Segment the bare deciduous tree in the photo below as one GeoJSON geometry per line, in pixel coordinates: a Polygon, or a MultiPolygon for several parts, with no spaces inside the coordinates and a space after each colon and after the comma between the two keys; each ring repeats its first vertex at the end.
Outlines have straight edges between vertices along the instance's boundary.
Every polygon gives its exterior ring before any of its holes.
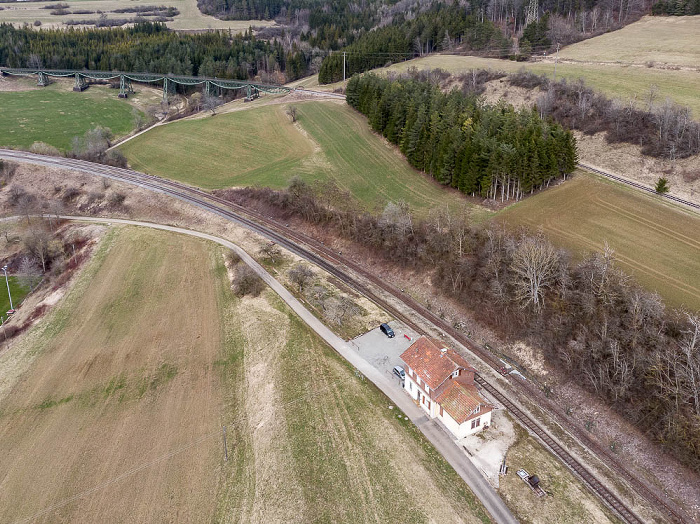
{"type": "Polygon", "coordinates": [[[388,202],[378,222],[381,227],[395,232],[402,236],[404,236],[413,229],[413,223],[412,218],[408,204],[402,201],[397,203],[392,202],[388,202]]]}
{"type": "Polygon", "coordinates": [[[515,276],[516,297],[521,301],[523,307],[530,305],[537,311],[541,310],[544,300],[544,294],[546,289],[553,285],[556,276],[559,261],[557,252],[553,246],[542,237],[523,237],[519,243],[513,255],[511,268],[515,276]]]}
{"type": "Polygon", "coordinates": [[[212,115],[216,114],[216,108],[222,105],[223,101],[219,97],[205,94],[202,100],[202,106],[204,110],[211,111],[212,115]]]}
{"type": "Polygon", "coordinates": [[[273,265],[281,256],[281,251],[277,245],[273,241],[264,245],[260,250],[260,254],[265,258],[269,260],[273,265]]]}
{"type": "Polygon", "coordinates": [[[24,287],[28,287],[32,290],[41,280],[41,273],[36,263],[36,260],[28,256],[23,256],[20,261],[18,274],[17,276],[19,281],[24,287]]]}
{"type": "Polygon", "coordinates": [[[296,122],[297,120],[297,110],[296,106],[293,106],[293,105],[288,107],[286,111],[287,115],[291,118],[292,122],[296,122]]]}
{"type": "Polygon", "coordinates": [[[60,241],[54,238],[52,234],[46,229],[40,225],[36,225],[26,234],[23,240],[25,247],[33,257],[41,263],[43,273],[46,273],[48,264],[54,259],[63,254],[63,247],[60,241]]]}
{"type": "Polygon", "coordinates": [[[348,321],[357,314],[359,313],[359,307],[350,299],[347,297],[341,296],[339,297],[329,297],[323,302],[324,315],[328,320],[340,326],[344,325],[348,321]]]}
{"type": "Polygon", "coordinates": [[[303,289],[313,280],[314,274],[312,270],[307,266],[303,264],[299,263],[292,268],[288,273],[289,278],[292,283],[298,286],[299,292],[303,292],[303,289]]]}

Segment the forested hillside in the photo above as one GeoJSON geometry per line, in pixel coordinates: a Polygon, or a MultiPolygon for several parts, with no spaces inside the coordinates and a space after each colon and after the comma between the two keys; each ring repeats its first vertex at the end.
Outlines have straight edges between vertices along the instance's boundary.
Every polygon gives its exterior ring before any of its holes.
{"type": "MultiPolygon", "coordinates": [[[[463,50],[501,49],[504,57],[509,53],[509,42],[492,22],[482,20],[457,4],[448,5],[437,2],[427,11],[414,18],[399,14],[393,18],[392,25],[366,33],[344,49],[347,53],[346,66],[346,75],[350,76],[355,73],[382,66],[388,62],[398,61],[433,52],[454,49],[458,47],[463,50]]],[[[339,53],[328,57],[324,60],[319,73],[319,82],[324,83],[334,82],[343,79],[343,57],[339,53]]]]}
{"type": "Polygon", "coordinates": [[[278,40],[269,41],[257,39],[250,33],[234,36],[222,31],[191,34],[172,32],[164,24],[144,22],[131,27],[107,30],[91,29],[45,30],[37,31],[27,28],[19,29],[7,24],[0,25],[0,64],[12,67],[43,67],[55,69],[71,69],[112,70],[210,76],[238,79],[249,79],[260,73],[284,72],[289,80],[305,75],[308,58],[295,47],[286,51],[278,40]]]}
{"type": "Polygon", "coordinates": [[[410,79],[388,80],[370,74],[362,76],[354,76],[347,85],[347,102],[367,116],[373,129],[400,147],[401,151],[413,166],[428,173],[443,185],[450,185],[467,194],[479,194],[488,198],[519,199],[525,194],[573,171],[577,161],[575,140],[572,134],[559,125],[542,120],[534,110],[526,109],[515,111],[512,106],[501,104],[494,107],[483,105],[476,95],[466,95],[456,89],[446,95],[434,84],[410,79]]]}

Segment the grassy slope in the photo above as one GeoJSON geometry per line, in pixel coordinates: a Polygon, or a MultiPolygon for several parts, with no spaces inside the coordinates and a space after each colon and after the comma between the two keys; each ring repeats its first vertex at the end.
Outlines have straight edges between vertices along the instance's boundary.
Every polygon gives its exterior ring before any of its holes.
{"type": "Polygon", "coordinates": [[[617,61],[635,63],[645,63],[649,61],[697,68],[700,64],[700,17],[696,16],[675,17],[677,16],[661,17],[646,16],[639,21],[612,32],[565,47],[560,52],[560,58],[590,61],[617,61]]]}
{"type": "Polygon", "coordinates": [[[269,105],[201,119],[179,122],[154,129],[125,144],[121,148],[134,169],[195,184],[209,189],[234,186],[259,185],[277,188],[285,187],[292,176],[298,175],[309,181],[333,180],[370,208],[381,208],[389,200],[405,200],[415,209],[424,210],[439,204],[447,204],[454,208],[467,205],[459,193],[439,186],[427,177],[417,172],[392,148],[371,132],[364,117],[343,104],[327,102],[298,103],[298,127],[291,123],[285,112],[285,106],[269,105]]]}
{"type": "MultiPolygon", "coordinates": [[[[583,77],[587,85],[600,91],[612,98],[644,100],[652,85],[658,86],[657,101],[662,101],[668,98],[677,103],[691,107],[695,119],[700,118],[700,100],[697,89],[700,72],[687,70],[668,70],[635,66],[575,63],[558,63],[556,70],[557,78],[565,78],[571,82],[583,77]]],[[[384,74],[388,71],[403,72],[414,66],[419,69],[433,69],[438,68],[454,73],[466,72],[471,69],[488,69],[514,72],[523,69],[553,77],[554,64],[549,62],[520,63],[504,60],[468,56],[434,55],[396,64],[389,67],[373,70],[378,74],[384,74]]],[[[313,89],[319,88],[316,75],[299,81],[298,85],[313,89]]],[[[341,83],[320,87],[329,90],[337,88],[341,83]]],[[[696,63],[700,64],[700,57],[695,57],[696,63]]],[[[596,38],[588,41],[595,42],[596,38]]]]}
{"type": "Polygon", "coordinates": [[[304,160],[313,153],[313,146],[291,123],[280,106],[264,106],[251,110],[246,110],[204,118],[179,122],[155,128],[120,147],[134,169],[198,185],[210,189],[255,183],[281,188],[292,175],[298,172],[304,160]]]}
{"type": "Polygon", "coordinates": [[[22,147],[26,148],[36,141],[46,142],[62,150],[70,149],[72,138],[98,125],[109,127],[116,136],[123,136],[132,131],[134,122],[133,106],[115,95],[117,91],[103,87],[92,87],[82,93],[72,92],[64,81],[40,89],[25,91],[0,91],[0,105],[3,125],[0,125],[0,146],[22,147]]]}
{"type": "Polygon", "coordinates": [[[627,272],[633,274],[642,285],[657,292],[672,306],[682,305],[700,311],[700,286],[698,280],[700,273],[700,217],[662,202],[658,199],[584,173],[580,173],[574,179],[513,205],[496,217],[514,226],[524,225],[534,230],[540,228],[557,244],[572,250],[579,255],[592,250],[601,250],[606,240],[615,251],[617,262],[627,272]]]}

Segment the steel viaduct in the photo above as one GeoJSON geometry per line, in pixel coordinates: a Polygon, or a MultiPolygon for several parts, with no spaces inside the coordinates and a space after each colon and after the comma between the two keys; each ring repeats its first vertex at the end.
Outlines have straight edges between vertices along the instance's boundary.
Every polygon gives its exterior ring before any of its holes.
{"type": "Polygon", "coordinates": [[[16,68],[0,66],[0,73],[4,76],[37,76],[37,85],[44,86],[49,84],[51,78],[74,78],[74,91],[82,91],[88,87],[88,81],[109,81],[119,79],[119,98],[127,98],[129,94],[133,93],[132,82],[162,85],[163,95],[163,100],[167,101],[169,95],[173,94],[177,85],[188,86],[203,86],[206,94],[218,94],[225,90],[245,90],[247,101],[256,98],[261,92],[268,93],[288,93],[291,88],[275,84],[266,84],[242,80],[238,80],[188,76],[169,74],[145,73],[108,71],[35,69],[29,68],[16,68]]]}

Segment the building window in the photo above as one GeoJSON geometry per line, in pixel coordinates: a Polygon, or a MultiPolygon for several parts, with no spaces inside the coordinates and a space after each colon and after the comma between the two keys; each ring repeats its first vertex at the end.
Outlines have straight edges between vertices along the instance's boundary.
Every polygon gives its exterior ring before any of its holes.
{"type": "Polygon", "coordinates": [[[412,391],[412,381],[408,381],[409,389],[409,391],[412,391]]]}
{"type": "Polygon", "coordinates": [[[474,412],[477,413],[481,412],[480,411],[480,405],[478,405],[475,410],[474,412]]]}
{"type": "Polygon", "coordinates": [[[480,425],[480,417],[476,418],[478,419],[472,420],[471,427],[471,429],[474,429],[479,427],[480,425]]]}
{"type": "Polygon", "coordinates": [[[443,416],[443,408],[444,407],[440,406],[440,416],[443,416]]]}

